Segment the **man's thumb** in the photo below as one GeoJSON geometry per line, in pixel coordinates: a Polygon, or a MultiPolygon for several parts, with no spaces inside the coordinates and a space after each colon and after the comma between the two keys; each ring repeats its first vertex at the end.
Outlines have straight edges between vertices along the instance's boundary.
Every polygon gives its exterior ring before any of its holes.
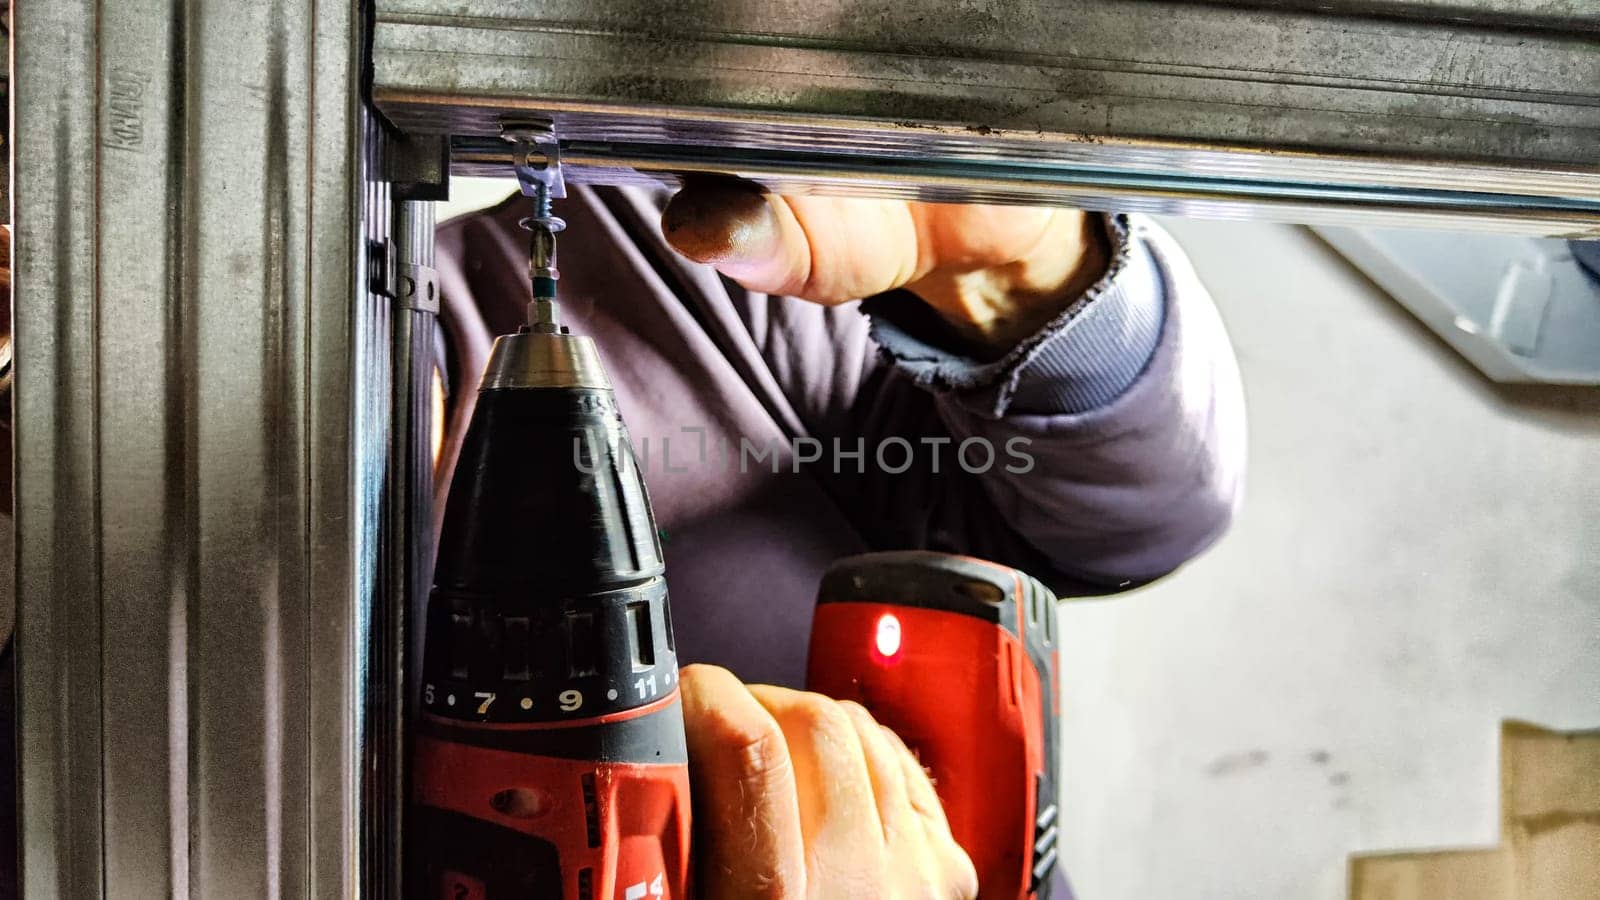
{"type": "Polygon", "coordinates": [[[674,248],[692,260],[708,264],[752,290],[777,294],[802,293],[811,269],[808,239],[790,207],[781,197],[765,193],[758,185],[731,179],[690,183],[671,200],[663,213],[662,226],[665,237],[674,248]]]}

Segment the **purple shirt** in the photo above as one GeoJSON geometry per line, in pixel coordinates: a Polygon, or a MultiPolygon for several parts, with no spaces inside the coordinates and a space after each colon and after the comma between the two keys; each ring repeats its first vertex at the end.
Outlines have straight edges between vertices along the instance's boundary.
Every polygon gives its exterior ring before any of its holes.
{"type": "MultiPolygon", "coordinates": [[[[676,635],[681,661],[720,663],[747,681],[800,685],[816,585],[825,566],[840,556],[876,549],[928,548],[970,554],[1022,567],[1067,596],[1109,593],[1164,575],[1209,545],[1224,530],[1239,497],[1244,453],[1242,395],[1231,349],[1211,301],[1180,251],[1148,221],[1110,220],[1114,261],[1105,278],[1055,320],[1000,361],[981,365],[941,346],[920,302],[901,292],[832,308],[751,291],[673,252],[659,233],[660,195],[635,190],[576,188],[560,210],[570,225],[560,241],[564,323],[596,339],[645,475],[663,541],[676,635]]],[[[491,338],[521,325],[529,295],[524,201],[519,198],[439,227],[437,247],[446,332],[451,336],[449,436],[462,435],[491,338]]],[[[456,445],[447,439],[444,468],[453,462],[456,445]]]]}

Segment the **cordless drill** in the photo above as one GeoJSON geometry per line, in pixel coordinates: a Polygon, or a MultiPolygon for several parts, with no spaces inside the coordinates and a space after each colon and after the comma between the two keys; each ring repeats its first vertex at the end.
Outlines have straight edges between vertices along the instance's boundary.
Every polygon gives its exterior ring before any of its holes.
{"type": "Polygon", "coordinates": [[[1058,736],[1056,598],[1042,583],[1015,569],[970,558],[923,551],[868,553],[838,561],[825,574],[819,591],[810,644],[807,689],[833,697],[857,701],[906,742],[930,772],[955,837],[975,865],[982,900],[1047,900],[1057,856],[1057,795],[1054,774],[1058,736]]]}
{"type": "Polygon", "coordinates": [[[421,707],[413,732],[408,897],[418,900],[678,900],[688,895],[690,820],[686,748],[662,555],[646,490],[593,342],[559,324],[555,301],[554,233],[561,229],[544,196],[531,220],[533,302],[528,326],[495,342],[449,492],[425,625],[421,707]]]}
{"type": "MultiPolygon", "coordinates": [[[[544,131],[518,141],[518,176],[536,201],[529,263],[533,298],[527,327],[496,340],[452,480],[425,622],[421,709],[414,726],[407,896],[416,900],[655,900],[688,897],[690,810],[685,737],[662,556],[644,484],[593,342],[559,324],[556,302],[555,234],[565,225],[550,212],[551,185],[560,185],[558,153],[544,131]],[[550,165],[537,165],[529,148],[545,145],[550,165]]],[[[982,897],[1045,899],[1055,858],[1055,601],[1047,588],[1016,570],[960,557],[908,551],[851,557],[829,569],[821,588],[811,642],[808,687],[834,697],[860,701],[913,747],[932,771],[955,836],[977,866],[982,897]]]]}

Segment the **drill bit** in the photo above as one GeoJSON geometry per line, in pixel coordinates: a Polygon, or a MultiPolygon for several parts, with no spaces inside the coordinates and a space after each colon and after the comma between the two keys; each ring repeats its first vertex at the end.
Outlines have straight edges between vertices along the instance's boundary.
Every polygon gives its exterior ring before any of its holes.
{"type": "Polygon", "coordinates": [[[527,323],[531,330],[543,333],[561,333],[556,296],[558,274],[555,235],[565,228],[565,221],[552,214],[549,193],[542,184],[535,197],[536,209],[535,215],[521,220],[520,224],[531,232],[529,265],[532,299],[529,310],[527,323]]]}

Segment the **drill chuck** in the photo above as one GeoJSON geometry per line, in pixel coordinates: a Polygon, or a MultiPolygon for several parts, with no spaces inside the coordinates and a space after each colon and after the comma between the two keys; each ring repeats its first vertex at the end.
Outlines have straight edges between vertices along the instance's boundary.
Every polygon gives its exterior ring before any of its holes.
{"type": "Polygon", "coordinates": [[[582,336],[526,330],[496,341],[449,493],[426,622],[422,705],[413,756],[415,896],[483,900],[531,896],[585,900],[615,897],[682,897],[687,886],[689,825],[686,753],[663,560],[646,491],[611,389],[591,340],[582,336]]]}

